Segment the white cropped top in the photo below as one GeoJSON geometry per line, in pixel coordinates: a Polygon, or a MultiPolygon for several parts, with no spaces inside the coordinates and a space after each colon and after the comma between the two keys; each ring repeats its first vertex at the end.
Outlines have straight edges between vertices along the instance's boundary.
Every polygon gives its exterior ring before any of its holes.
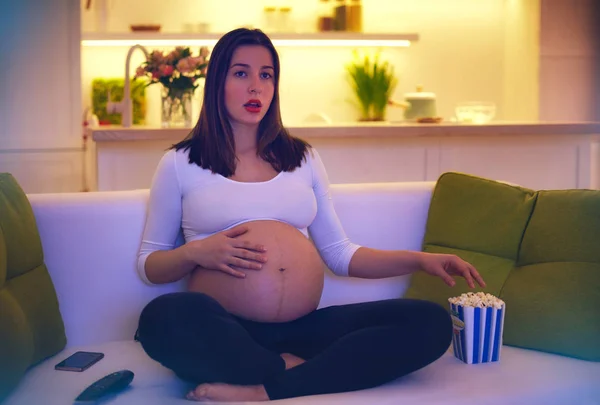
{"type": "Polygon", "coordinates": [[[316,150],[310,148],[301,166],[292,172],[281,172],[271,180],[260,182],[238,182],[189,163],[187,150],[168,150],[161,159],[154,175],[150,192],[146,222],[138,258],[138,269],[140,276],[146,283],[151,284],[146,275],[145,263],[149,254],[158,250],[169,250],[178,246],[178,238],[182,232],[186,243],[193,240],[203,239],[216,233],[253,220],[276,220],[290,224],[312,239],[326,265],[337,275],[347,276],[351,258],[359,246],[349,241],[335,212],[329,190],[329,183],[324,166],[316,150]]]}

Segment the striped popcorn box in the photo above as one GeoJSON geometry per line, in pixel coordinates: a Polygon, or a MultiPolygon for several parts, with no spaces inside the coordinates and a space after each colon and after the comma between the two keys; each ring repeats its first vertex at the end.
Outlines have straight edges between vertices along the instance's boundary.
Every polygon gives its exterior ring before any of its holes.
{"type": "Polygon", "coordinates": [[[455,357],[468,364],[474,364],[499,361],[502,343],[505,309],[505,302],[490,294],[469,292],[453,298],[449,298],[453,327],[453,339],[452,344],[455,357]]]}

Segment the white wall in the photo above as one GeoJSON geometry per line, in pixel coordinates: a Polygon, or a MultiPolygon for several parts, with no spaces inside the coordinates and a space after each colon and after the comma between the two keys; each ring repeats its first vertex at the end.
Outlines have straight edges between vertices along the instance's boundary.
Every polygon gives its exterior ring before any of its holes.
{"type": "Polygon", "coordinates": [[[26,192],[63,191],[78,191],[81,183],[81,121],[80,117],[81,95],[80,87],[79,0],[22,0],[2,2],[2,23],[0,27],[0,54],[2,58],[2,72],[0,79],[0,172],[12,172],[26,192]]]}
{"type": "Polygon", "coordinates": [[[542,119],[550,121],[600,121],[600,90],[597,85],[600,74],[600,39],[597,33],[600,16],[598,12],[598,0],[542,0],[541,21],[542,33],[540,41],[540,115],[542,119]]]}
{"type": "Polygon", "coordinates": [[[534,119],[539,119],[539,57],[540,19],[540,0],[505,0],[504,4],[505,16],[504,76],[503,85],[504,94],[503,101],[503,114],[505,118],[515,121],[528,121],[534,119]]]}
{"type": "MultiPolygon", "coordinates": [[[[408,49],[385,49],[382,55],[395,65],[399,81],[394,98],[401,99],[403,94],[421,84],[438,95],[438,114],[448,119],[453,116],[455,105],[461,101],[477,100],[492,101],[498,105],[497,120],[537,120],[537,91],[515,95],[516,83],[537,83],[537,52],[537,28],[535,15],[523,15],[536,7],[513,7],[510,0],[363,0],[364,30],[368,32],[395,32],[418,33],[421,39],[408,49]]],[[[338,122],[355,120],[358,114],[349,101],[353,98],[345,78],[344,65],[352,59],[351,49],[281,48],[282,70],[282,111],[286,124],[299,124],[313,112],[325,113],[338,122]]],[[[239,0],[222,0],[215,2],[204,0],[172,0],[169,7],[157,0],[138,0],[105,0],[109,10],[108,30],[112,32],[126,32],[130,23],[161,23],[165,32],[182,32],[186,23],[210,22],[211,31],[224,32],[241,25],[264,27],[263,6],[274,2],[261,0],[250,3],[239,0]]],[[[90,104],[89,87],[94,76],[123,77],[126,52],[124,48],[84,48],[82,56],[83,89],[82,96],[85,104],[90,104]]],[[[297,30],[314,30],[317,0],[287,0],[293,6],[292,17],[297,30]]],[[[149,123],[158,123],[158,93],[150,87],[149,123]]],[[[83,12],[83,26],[87,31],[96,29],[94,10],[83,12]]],[[[402,112],[396,109],[387,114],[390,120],[402,119],[402,112]]],[[[140,53],[134,57],[133,67],[142,61],[140,53]]],[[[535,4],[539,0],[527,0],[535,4]]]]}

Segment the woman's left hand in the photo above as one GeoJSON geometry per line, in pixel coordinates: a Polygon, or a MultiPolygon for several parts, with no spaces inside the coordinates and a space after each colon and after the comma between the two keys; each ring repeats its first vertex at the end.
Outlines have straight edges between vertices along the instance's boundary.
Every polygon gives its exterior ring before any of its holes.
{"type": "Polygon", "coordinates": [[[486,286],[485,282],[475,268],[469,263],[455,255],[447,254],[424,253],[421,259],[421,267],[423,271],[430,275],[439,277],[443,279],[445,283],[452,287],[456,284],[452,276],[459,276],[464,277],[470,288],[475,288],[475,280],[482,287],[486,286]]]}

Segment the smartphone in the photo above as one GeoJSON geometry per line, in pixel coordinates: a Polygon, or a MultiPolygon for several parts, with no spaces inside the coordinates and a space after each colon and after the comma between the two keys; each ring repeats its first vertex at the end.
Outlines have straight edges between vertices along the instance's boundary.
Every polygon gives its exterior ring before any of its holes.
{"type": "Polygon", "coordinates": [[[78,351],[56,365],[55,370],[74,371],[81,372],[87,369],[100,360],[104,357],[103,353],[92,352],[78,351]]]}

